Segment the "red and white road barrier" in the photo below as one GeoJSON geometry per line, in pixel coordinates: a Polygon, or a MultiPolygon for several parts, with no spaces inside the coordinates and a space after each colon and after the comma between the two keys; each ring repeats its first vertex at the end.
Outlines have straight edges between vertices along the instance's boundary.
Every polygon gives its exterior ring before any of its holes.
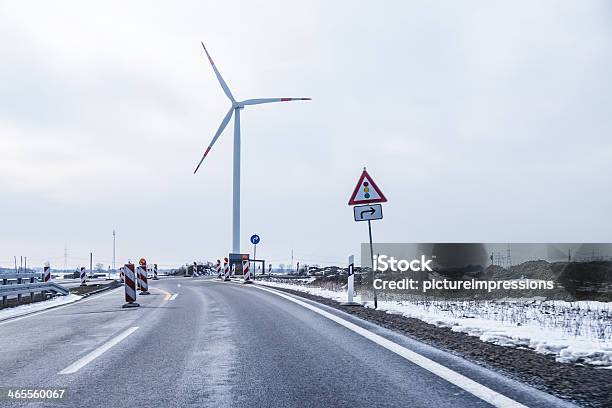
{"type": "Polygon", "coordinates": [[[137,297],[136,292],[136,282],[134,270],[134,265],[128,262],[122,269],[124,273],[124,277],[125,297],[126,302],[123,306],[124,308],[133,307],[137,307],[140,305],[136,301],[137,297]]]}
{"type": "Polygon", "coordinates": [[[198,276],[199,276],[197,265],[197,264],[195,261],[193,264],[193,268],[192,277],[194,277],[194,278],[198,276]]]}
{"type": "Polygon", "coordinates": [[[42,281],[45,283],[50,282],[51,279],[50,266],[48,263],[44,266],[43,270],[42,281]]]}
{"type": "Polygon", "coordinates": [[[232,264],[231,271],[231,276],[235,276],[236,268],[236,264],[232,264]]]}
{"type": "Polygon", "coordinates": [[[86,286],[86,279],[87,279],[86,275],[86,271],[85,267],[81,267],[80,270],[80,275],[81,285],[79,286],[86,286]]]}
{"type": "Polygon", "coordinates": [[[244,258],[242,262],[243,274],[244,283],[251,283],[250,268],[250,263],[248,259],[244,258]]]}
{"type": "MultiPolygon", "coordinates": [[[[48,262],[43,266],[42,281],[44,283],[50,283],[51,278],[50,267],[49,263],[48,262]]],[[[42,291],[42,294],[41,292],[43,298],[46,299],[46,291],[42,291]]],[[[3,298],[3,304],[7,303],[5,302],[6,298],[3,298]]],[[[31,296],[33,295],[31,292],[31,296]]]]}
{"type": "Polygon", "coordinates": [[[153,280],[159,280],[158,275],[158,269],[157,264],[154,264],[153,267],[153,280]]]}
{"type": "Polygon", "coordinates": [[[224,281],[230,281],[230,272],[229,261],[227,257],[225,258],[224,259],[224,281]]]}
{"type": "Polygon", "coordinates": [[[124,282],[124,267],[121,267],[119,268],[120,272],[120,278],[121,282],[124,282]]]}
{"type": "Polygon", "coordinates": [[[137,268],[137,273],[138,285],[140,290],[140,294],[142,295],[146,295],[150,294],[148,290],[148,285],[147,270],[146,263],[140,262],[138,267],[137,268]]]}
{"type": "Polygon", "coordinates": [[[272,272],[272,264],[269,264],[268,273],[270,276],[272,272]]]}
{"type": "Polygon", "coordinates": [[[221,262],[218,258],[216,266],[217,278],[221,278],[222,276],[222,271],[221,262]]]}

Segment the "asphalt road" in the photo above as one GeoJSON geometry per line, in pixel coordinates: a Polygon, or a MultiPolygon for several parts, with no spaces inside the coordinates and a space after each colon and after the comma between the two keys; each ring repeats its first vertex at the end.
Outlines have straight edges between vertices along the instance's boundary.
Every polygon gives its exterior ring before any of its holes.
{"type": "Polygon", "coordinates": [[[513,401],[532,407],[568,406],[564,402],[463,360],[330,308],[305,300],[301,304],[253,286],[201,278],[164,278],[150,282],[151,295],[138,297],[139,308],[123,309],[123,289],[108,291],[66,306],[0,323],[0,386],[4,389],[66,389],[62,402],[19,402],[2,397],[0,406],[139,407],[330,407],[488,407],[492,401],[479,398],[461,382],[450,382],[366,337],[371,333],[398,346],[420,354],[509,399],[500,406],[512,406],[513,401]],[[310,305],[357,327],[352,329],[304,306],[310,305]]]}

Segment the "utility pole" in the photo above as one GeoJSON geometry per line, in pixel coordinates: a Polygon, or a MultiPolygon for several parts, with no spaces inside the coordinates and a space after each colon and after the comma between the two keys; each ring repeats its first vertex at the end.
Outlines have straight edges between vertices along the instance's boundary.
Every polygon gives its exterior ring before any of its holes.
{"type": "Polygon", "coordinates": [[[14,256],[14,264],[16,274],[18,272],[17,265],[16,256],[14,256]]]}
{"type": "Polygon", "coordinates": [[[512,265],[511,250],[510,245],[508,242],[507,249],[507,257],[508,267],[511,267],[512,265]]]}
{"type": "Polygon", "coordinates": [[[67,261],[68,251],[67,246],[65,243],[64,258],[64,272],[67,272],[67,261]]]}
{"type": "Polygon", "coordinates": [[[291,272],[293,272],[294,260],[293,249],[291,249],[291,272]]]}
{"type": "Polygon", "coordinates": [[[113,228],[113,252],[112,267],[113,273],[116,269],[115,258],[115,246],[116,236],[116,232],[113,228]]]}
{"type": "Polygon", "coordinates": [[[93,254],[94,253],[90,252],[90,277],[93,277],[93,254]]]}

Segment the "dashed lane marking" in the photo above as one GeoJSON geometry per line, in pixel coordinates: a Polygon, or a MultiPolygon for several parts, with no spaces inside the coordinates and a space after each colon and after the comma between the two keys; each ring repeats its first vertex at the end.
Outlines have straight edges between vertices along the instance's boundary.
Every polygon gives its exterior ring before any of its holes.
{"type": "Polygon", "coordinates": [[[63,370],[58,373],[63,375],[76,373],[82,368],[123,340],[136,331],[140,327],[130,327],[130,328],[108,341],[88,354],[67,367],[63,370]]]}

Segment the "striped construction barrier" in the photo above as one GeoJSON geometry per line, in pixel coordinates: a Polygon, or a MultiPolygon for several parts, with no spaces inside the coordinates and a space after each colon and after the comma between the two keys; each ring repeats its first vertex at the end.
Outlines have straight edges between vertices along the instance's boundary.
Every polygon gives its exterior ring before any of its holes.
{"type": "Polygon", "coordinates": [[[230,274],[229,261],[227,257],[225,258],[224,259],[224,281],[230,281],[230,274]]]}
{"type": "MultiPolygon", "coordinates": [[[[48,262],[43,266],[42,281],[44,283],[50,283],[51,278],[50,267],[50,266],[48,262]]],[[[44,300],[45,298],[46,300],[46,291],[42,291],[41,294],[44,300]]]]}
{"type": "Polygon", "coordinates": [[[231,269],[231,275],[233,278],[236,274],[236,264],[232,264],[231,269]]]}
{"type": "Polygon", "coordinates": [[[137,297],[136,286],[136,282],[134,268],[134,264],[128,263],[122,268],[124,275],[125,299],[126,303],[121,307],[126,308],[133,307],[137,307],[140,305],[136,301],[137,297]]]}
{"type": "Polygon", "coordinates": [[[216,266],[217,278],[221,279],[222,277],[222,271],[221,262],[218,258],[216,266]]]}
{"type": "Polygon", "coordinates": [[[244,284],[245,283],[252,283],[250,272],[250,264],[249,260],[245,257],[243,257],[242,263],[244,284]]]}
{"type": "Polygon", "coordinates": [[[81,267],[80,270],[80,275],[81,285],[79,286],[87,286],[86,283],[87,278],[86,275],[86,271],[85,267],[81,267]]]}
{"type": "Polygon", "coordinates": [[[51,278],[50,266],[48,263],[43,267],[43,271],[42,280],[45,284],[46,283],[50,282],[51,278]]]}
{"type": "Polygon", "coordinates": [[[272,264],[269,264],[268,270],[268,274],[271,275],[272,271],[272,264]]]}
{"type": "Polygon", "coordinates": [[[121,267],[119,268],[120,272],[120,278],[121,282],[124,282],[124,267],[121,267]]]}
{"type": "Polygon", "coordinates": [[[194,278],[198,276],[199,276],[197,265],[196,261],[195,263],[194,261],[193,266],[192,277],[194,278]]]}
{"type": "Polygon", "coordinates": [[[137,280],[141,295],[147,295],[151,293],[148,290],[148,285],[147,270],[146,263],[141,262],[137,268],[137,280]]]}
{"type": "Polygon", "coordinates": [[[158,275],[158,269],[157,264],[154,264],[153,267],[153,280],[159,280],[158,275]]]}

